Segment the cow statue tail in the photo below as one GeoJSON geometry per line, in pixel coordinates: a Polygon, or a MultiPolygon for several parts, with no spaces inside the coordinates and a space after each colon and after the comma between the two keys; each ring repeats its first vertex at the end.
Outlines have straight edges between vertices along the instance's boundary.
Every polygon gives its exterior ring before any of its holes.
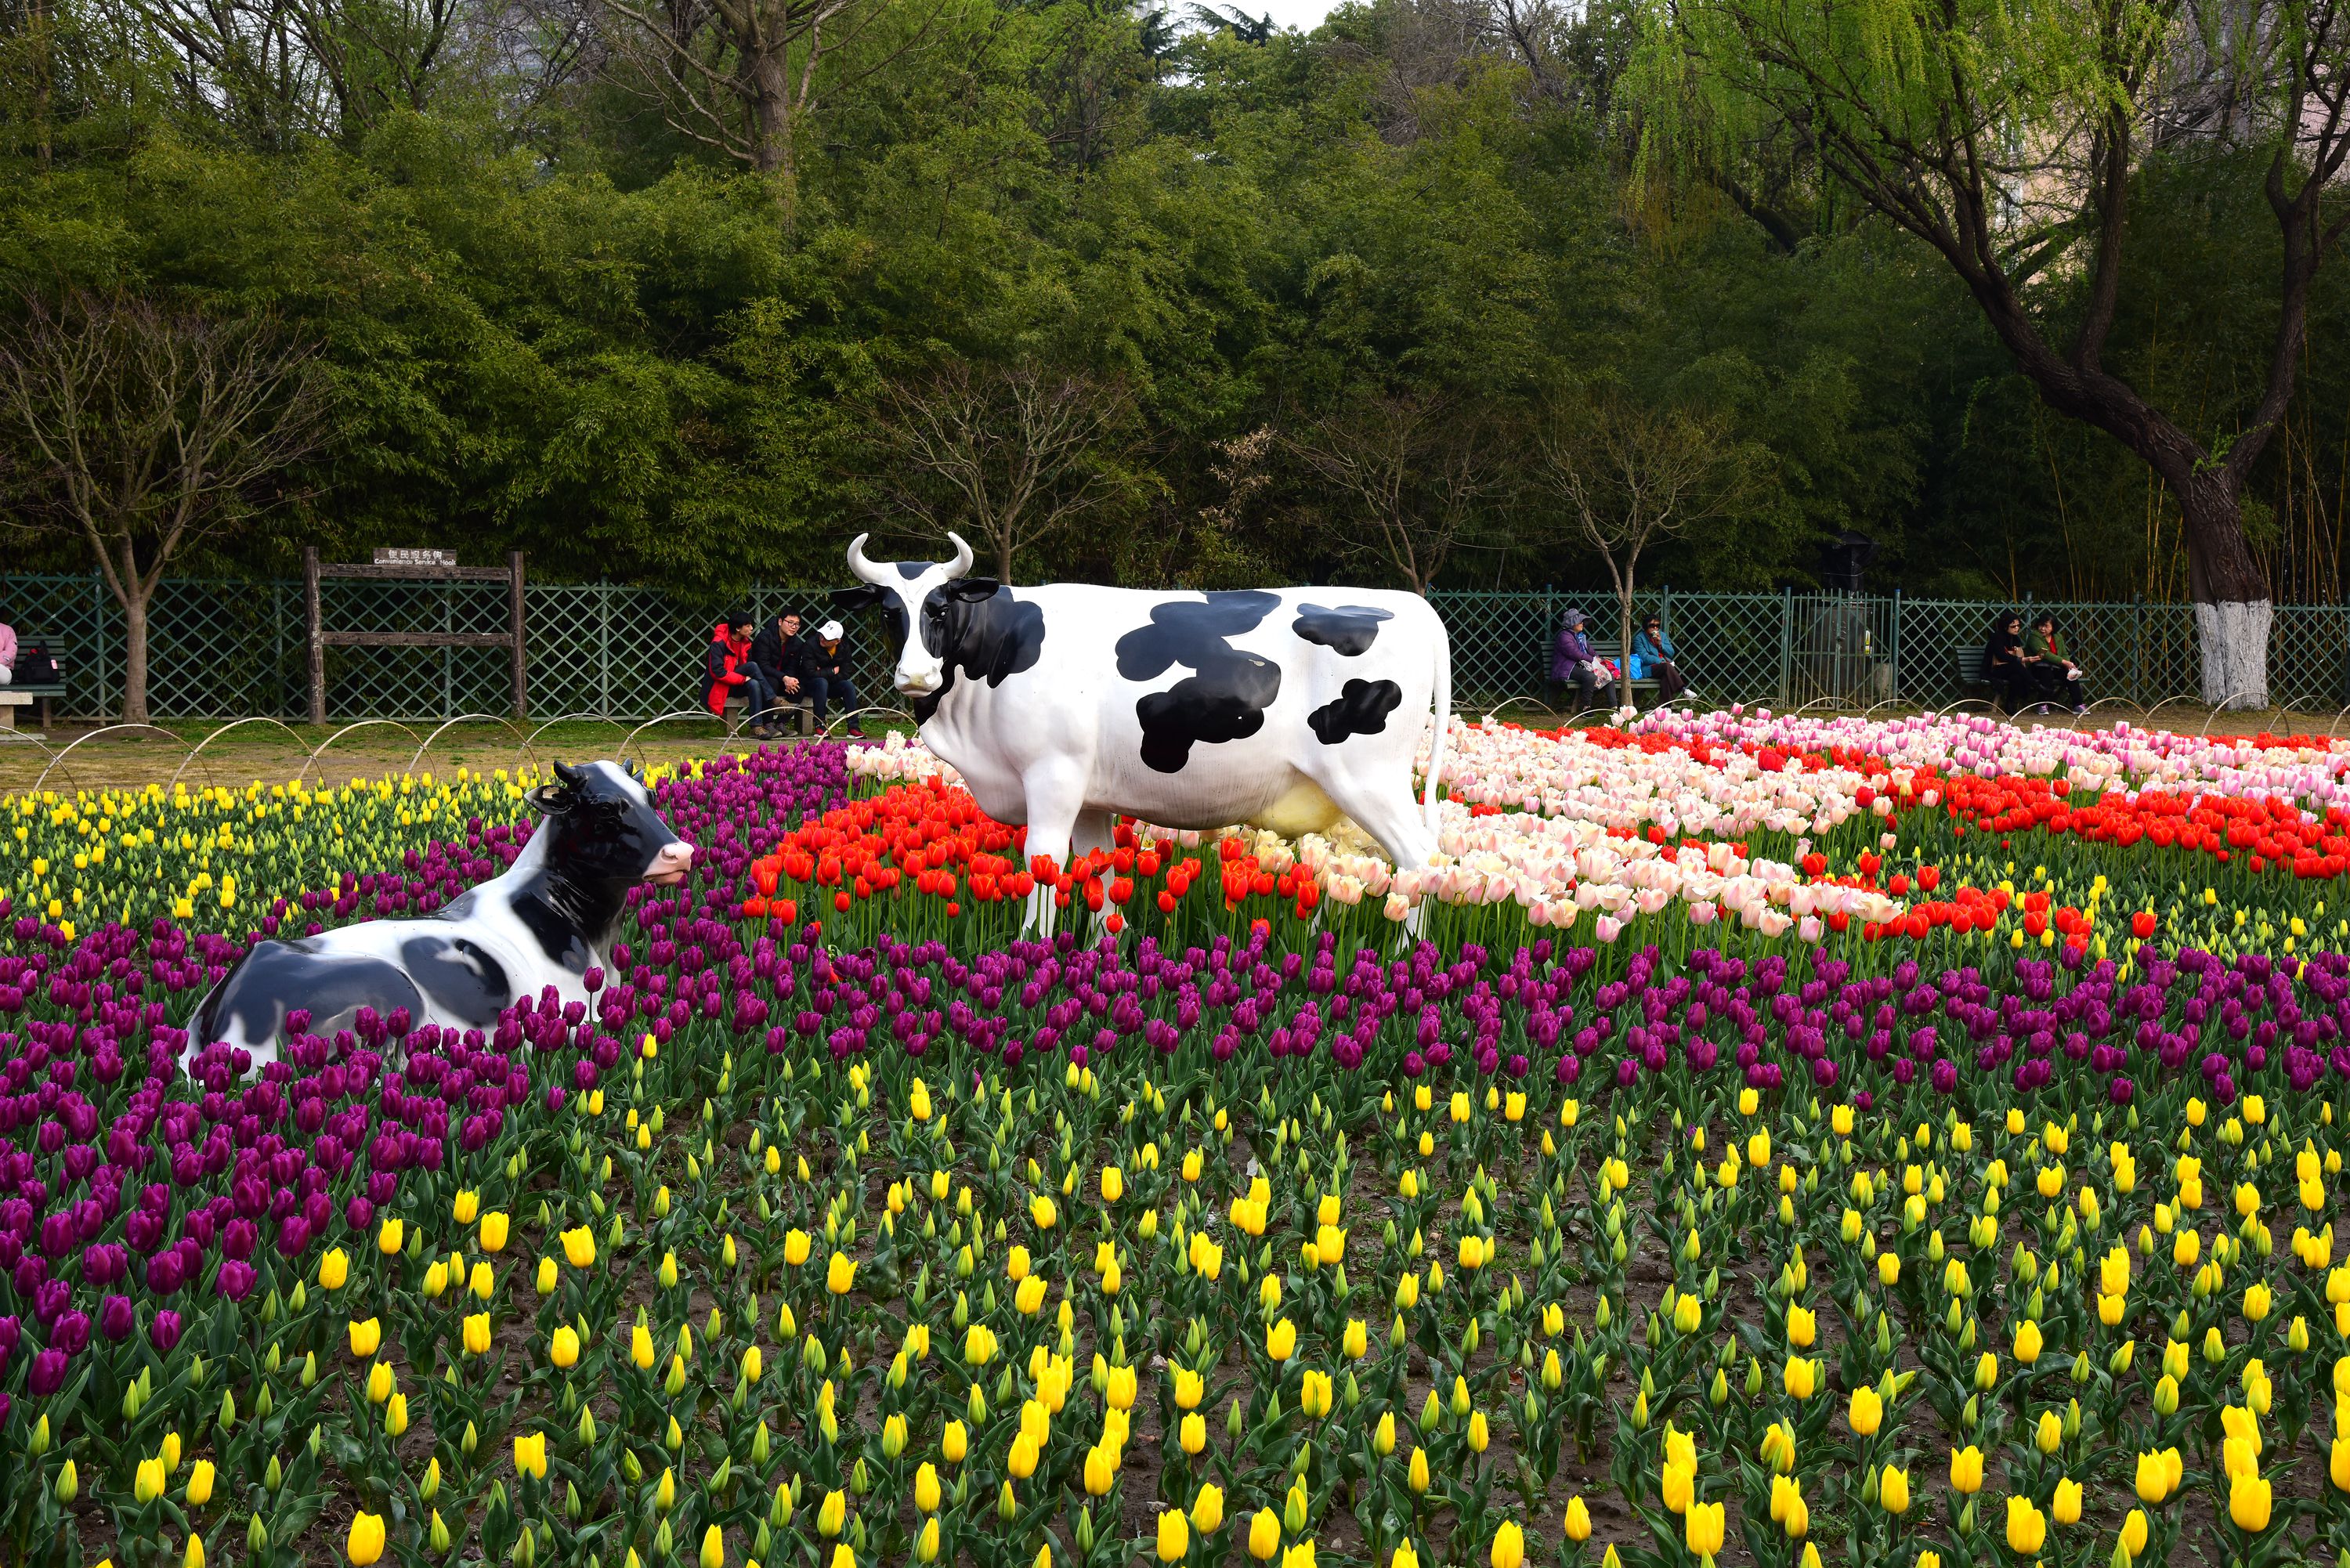
{"type": "Polygon", "coordinates": [[[1440,618],[1437,618],[1437,634],[1432,702],[1434,727],[1423,794],[1424,819],[1433,852],[1439,831],[1438,788],[1446,754],[1451,701],[1451,665],[1449,633],[1440,618]]]}

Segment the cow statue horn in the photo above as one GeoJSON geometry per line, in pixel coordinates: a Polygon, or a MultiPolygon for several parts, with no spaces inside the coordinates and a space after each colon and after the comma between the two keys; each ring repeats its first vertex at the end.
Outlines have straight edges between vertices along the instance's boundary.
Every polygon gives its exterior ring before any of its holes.
{"type": "Polygon", "coordinates": [[[886,581],[884,569],[870,561],[863,549],[869,534],[860,534],[847,545],[847,559],[853,575],[862,582],[878,585],[886,581]]]}
{"type": "Polygon", "coordinates": [[[959,534],[950,530],[947,536],[954,543],[956,555],[946,569],[949,579],[958,579],[967,576],[974,561],[973,552],[959,534]]]}

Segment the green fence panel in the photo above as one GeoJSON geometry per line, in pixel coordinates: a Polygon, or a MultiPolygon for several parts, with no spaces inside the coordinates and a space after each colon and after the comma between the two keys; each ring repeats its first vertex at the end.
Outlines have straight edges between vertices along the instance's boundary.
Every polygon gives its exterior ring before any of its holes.
{"type": "MultiPolygon", "coordinates": [[[[1641,594],[1641,610],[1660,612],[1699,701],[1858,710],[1891,702],[1937,708],[1988,695],[1959,680],[1960,650],[1980,647],[2001,604],[1889,596],[1694,593],[1660,588],[1641,594]]],[[[702,707],[703,656],[714,613],[651,586],[530,583],[525,587],[528,706],[534,723],[574,714],[637,720],[702,707]]],[[[307,659],[299,581],[172,578],[160,588],[151,615],[150,709],[159,719],[300,718],[307,711],[307,659]]],[[[1551,643],[1566,606],[1580,607],[1612,642],[1617,618],[1612,591],[1586,588],[1523,592],[1433,591],[1429,597],[1451,633],[1454,700],[1463,711],[1492,711],[1544,695],[1551,643]]],[[[330,719],[392,718],[412,722],[511,711],[509,657],[504,649],[335,648],[327,650],[327,701],[330,719]]],[[[2071,655],[2084,667],[2091,697],[2151,703],[2199,691],[2199,659],[2194,613],[2189,605],[2102,602],[2053,605],[2071,655]]],[[[67,715],[91,720],[120,710],[123,617],[96,574],[0,575],[0,621],[57,638],[68,672],[67,715]]],[[[336,630],[504,633],[508,607],[504,583],[325,579],[322,611],[336,630]]],[[[2272,700],[2307,712],[2334,711],[2350,701],[2350,608],[2283,605],[2275,609],[2270,660],[2272,700]]],[[[863,701],[889,706],[894,649],[876,611],[844,616],[863,701]]],[[[835,617],[824,588],[765,584],[733,597],[761,619],[796,607],[812,626],[835,617]]]]}

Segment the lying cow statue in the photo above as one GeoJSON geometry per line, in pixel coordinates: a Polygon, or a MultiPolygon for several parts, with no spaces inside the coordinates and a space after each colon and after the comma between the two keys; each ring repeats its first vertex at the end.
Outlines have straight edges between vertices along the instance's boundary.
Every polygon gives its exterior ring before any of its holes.
{"type": "Polygon", "coordinates": [[[386,1015],[404,1007],[416,1024],[488,1029],[509,1004],[535,1000],[551,984],[564,1002],[589,1002],[583,979],[589,967],[606,964],[631,887],[641,882],[671,886],[685,877],[694,851],[661,819],[641,778],[609,761],[574,768],[556,763],[556,782],[532,791],[528,802],[543,819],[511,867],[423,919],[366,921],[290,941],[260,940],[200,1003],[191,1025],[190,1049],[222,1041],[250,1053],[256,1066],[274,1061],[287,1012],[307,1009],[315,1033],[348,1027],[362,1005],[386,1015]]]}
{"type": "MultiPolygon", "coordinates": [[[[848,566],[864,586],[834,596],[844,607],[879,607],[901,646],[893,684],[911,701],[925,747],[957,768],[980,806],[1001,823],[1027,826],[1026,854],[1059,862],[1108,845],[1115,814],[1169,827],[1208,829],[1245,822],[1293,837],[1351,817],[1402,867],[1426,866],[1436,848],[1436,796],[1451,704],[1449,638],[1441,620],[1420,595],[1393,591],[1318,588],[1211,592],[1153,592],[1067,584],[1014,589],[969,574],[973,554],[957,534],[947,564],[871,562],[861,535],[847,548],[848,566]],[[1410,778],[1421,729],[1432,712],[1436,728],[1423,800],[1414,803],[1410,778]]],[[[1030,925],[1050,929],[1054,904],[1041,888],[1029,910],[1030,925]]]]}

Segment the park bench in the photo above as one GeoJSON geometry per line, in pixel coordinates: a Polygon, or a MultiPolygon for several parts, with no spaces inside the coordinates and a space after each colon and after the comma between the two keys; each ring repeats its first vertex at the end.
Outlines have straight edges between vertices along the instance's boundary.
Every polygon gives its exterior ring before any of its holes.
{"type": "MultiPolygon", "coordinates": [[[[63,679],[41,683],[25,682],[0,686],[0,728],[16,728],[16,710],[39,702],[39,728],[46,732],[54,722],[53,703],[66,695],[66,686],[63,679]]],[[[38,647],[57,659],[61,676],[67,665],[62,640],[49,634],[20,628],[17,632],[20,660],[25,650],[38,647]]]]}
{"type": "MultiPolygon", "coordinates": [[[[1591,644],[1595,656],[1620,668],[1627,668],[1617,641],[1592,638],[1591,644]]],[[[1660,684],[1654,677],[1640,677],[1630,680],[1629,690],[1635,707],[1641,705],[1641,693],[1646,692],[1652,698],[1660,691],[1660,684]]],[[[1618,690],[1617,683],[1610,681],[1600,697],[1603,702],[1612,705],[1614,693],[1618,690]]]]}
{"type": "MultiPolygon", "coordinates": [[[[770,712],[771,722],[789,716],[798,736],[805,738],[813,735],[816,730],[813,702],[806,698],[793,698],[778,692],[775,706],[770,712]]],[[[746,717],[748,701],[735,690],[729,690],[726,700],[726,714],[730,719],[746,717]]]]}
{"type": "Polygon", "coordinates": [[[1960,647],[1953,650],[1954,675],[1960,689],[1971,692],[1990,692],[1991,685],[1986,674],[1986,649],[1980,644],[1960,647]]]}

